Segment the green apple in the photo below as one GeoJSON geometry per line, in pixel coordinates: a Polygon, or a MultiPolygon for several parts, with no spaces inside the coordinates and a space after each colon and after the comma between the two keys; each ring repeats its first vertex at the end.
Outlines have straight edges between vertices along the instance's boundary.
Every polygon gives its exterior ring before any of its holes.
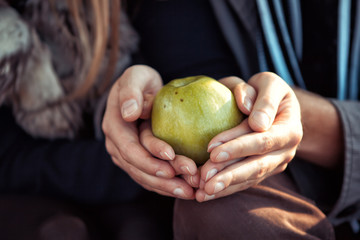
{"type": "Polygon", "coordinates": [[[224,85],[212,78],[205,76],[193,76],[190,77],[173,80],[164,86],[157,94],[154,101],[152,111],[152,130],[154,135],[163,140],[172,146],[176,154],[187,156],[195,161],[199,166],[209,159],[209,154],[207,151],[208,143],[213,137],[222,132],[236,126],[243,120],[243,116],[238,107],[231,91],[224,85]]]}

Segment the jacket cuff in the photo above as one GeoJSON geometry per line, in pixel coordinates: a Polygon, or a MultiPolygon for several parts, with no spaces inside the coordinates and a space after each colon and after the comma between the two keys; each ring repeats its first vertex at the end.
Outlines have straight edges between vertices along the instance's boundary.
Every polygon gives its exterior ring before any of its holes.
{"type": "Polygon", "coordinates": [[[340,101],[332,99],[330,100],[337,109],[342,122],[344,138],[344,146],[345,150],[344,161],[344,167],[343,182],[340,195],[334,207],[328,216],[331,222],[336,225],[346,222],[351,222],[357,219],[360,219],[360,145],[360,102],[352,101],[340,101]]]}

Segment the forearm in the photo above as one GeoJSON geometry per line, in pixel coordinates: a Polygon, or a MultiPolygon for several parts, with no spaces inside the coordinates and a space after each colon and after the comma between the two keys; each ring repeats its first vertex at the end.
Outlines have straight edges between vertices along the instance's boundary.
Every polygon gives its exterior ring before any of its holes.
{"type": "Polygon", "coordinates": [[[339,115],[336,109],[330,101],[318,95],[299,89],[294,89],[296,95],[299,101],[301,108],[302,120],[304,135],[297,151],[297,156],[305,160],[324,167],[333,168],[341,164],[344,158],[344,148],[343,131],[339,115]]]}

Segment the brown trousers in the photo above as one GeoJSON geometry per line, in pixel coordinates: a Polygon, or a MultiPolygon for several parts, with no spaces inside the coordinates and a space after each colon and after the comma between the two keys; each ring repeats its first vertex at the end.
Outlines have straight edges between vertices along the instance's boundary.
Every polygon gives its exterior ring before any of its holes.
{"type": "Polygon", "coordinates": [[[0,196],[0,239],[3,240],[128,240],[151,240],[172,239],[171,221],[172,217],[173,200],[169,198],[164,198],[156,194],[151,194],[130,203],[126,203],[107,205],[89,205],[77,204],[44,197],[12,195],[14,196],[0,196]]]}
{"type": "Polygon", "coordinates": [[[335,239],[334,229],[323,213],[315,206],[314,202],[300,195],[297,190],[290,177],[283,173],[267,179],[257,186],[230,196],[202,203],[194,201],[178,200],[175,203],[173,228],[174,230],[174,239],[179,240],[191,240],[200,239],[209,240],[213,239],[217,240],[228,239],[234,240],[239,239],[254,239],[258,240],[267,239],[293,240],[298,239],[315,239],[330,240],[335,239]]]}

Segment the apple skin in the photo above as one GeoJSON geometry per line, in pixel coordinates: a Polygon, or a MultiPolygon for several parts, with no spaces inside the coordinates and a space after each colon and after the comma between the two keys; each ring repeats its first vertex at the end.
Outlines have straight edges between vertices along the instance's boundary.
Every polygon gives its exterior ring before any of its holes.
{"type": "Polygon", "coordinates": [[[209,159],[209,153],[207,152],[208,144],[213,137],[222,132],[232,128],[240,124],[244,117],[237,106],[236,101],[231,91],[224,85],[212,78],[200,75],[185,78],[175,79],[166,84],[157,94],[153,104],[151,120],[153,135],[163,140],[172,146],[176,154],[187,156],[192,159],[200,166],[209,159]]]}

